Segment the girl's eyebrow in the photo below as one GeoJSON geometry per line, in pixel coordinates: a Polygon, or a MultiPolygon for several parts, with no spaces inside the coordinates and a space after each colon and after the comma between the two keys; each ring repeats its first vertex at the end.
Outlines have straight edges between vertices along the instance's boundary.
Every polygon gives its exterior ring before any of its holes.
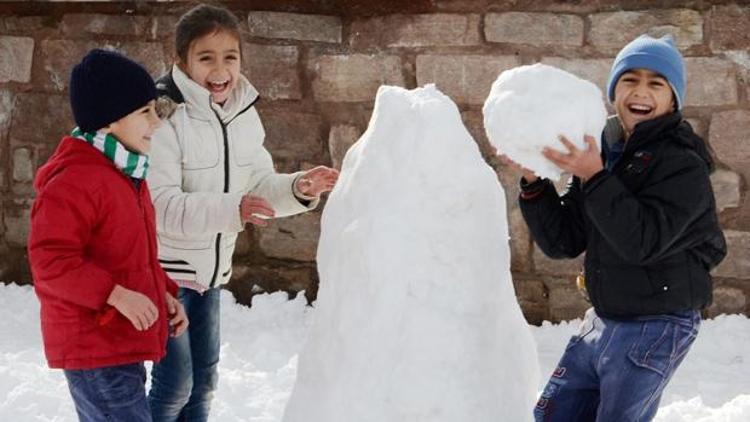
{"type": "MultiPolygon", "coordinates": [[[[195,54],[197,55],[206,54],[213,54],[217,53],[215,51],[210,49],[206,49],[206,50],[197,51],[195,54]]],[[[239,49],[235,48],[231,48],[231,49],[224,50],[223,53],[239,53],[239,49]]]]}

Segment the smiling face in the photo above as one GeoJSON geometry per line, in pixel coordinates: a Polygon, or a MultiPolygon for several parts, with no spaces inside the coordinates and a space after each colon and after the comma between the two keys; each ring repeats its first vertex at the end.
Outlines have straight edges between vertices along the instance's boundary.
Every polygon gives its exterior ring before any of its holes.
{"type": "Polygon", "coordinates": [[[155,101],[153,100],[147,104],[104,128],[104,131],[113,135],[128,149],[134,152],[146,154],[150,149],[151,136],[160,123],[160,120],[155,109],[155,101]]]}
{"type": "Polygon", "coordinates": [[[235,35],[223,30],[219,30],[195,39],[190,45],[186,60],[180,65],[190,78],[209,91],[214,102],[222,104],[226,101],[237,84],[240,72],[240,44],[235,35]]]}
{"type": "Polygon", "coordinates": [[[620,121],[626,133],[626,139],[632,134],[635,127],[638,123],[660,117],[673,111],[675,106],[673,91],[665,78],[658,74],[646,69],[634,69],[626,72],[621,75],[615,86],[614,104],[620,121]]]}

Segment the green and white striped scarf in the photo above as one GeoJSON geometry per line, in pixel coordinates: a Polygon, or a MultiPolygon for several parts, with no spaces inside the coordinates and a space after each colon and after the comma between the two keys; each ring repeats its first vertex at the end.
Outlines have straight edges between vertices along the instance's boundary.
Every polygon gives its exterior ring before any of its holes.
{"type": "Polygon", "coordinates": [[[88,143],[101,152],[114,163],[117,168],[130,177],[138,179],[145,179],[149,164],[149,156],[130,151],[114,136],[101,131],[84,133],[77,127],[71,132],[71,136],[84,141],[88,143]]]}

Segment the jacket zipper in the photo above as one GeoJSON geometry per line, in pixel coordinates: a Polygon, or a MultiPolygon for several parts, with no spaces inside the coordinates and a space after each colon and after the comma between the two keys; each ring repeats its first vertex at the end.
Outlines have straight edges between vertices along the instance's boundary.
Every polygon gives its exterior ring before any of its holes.
{"type": "MultiPolygon", "coordinates": [[[[258,95],[250,104],[235,115],[230,121],[225,124],[209,103],[209,108],[213,111],[220,125],[222,132],[224,151],[224,193],[229,193],[230,178],[229,157],[229,150],[227,130],[227,126],[240,115],[248,110],[258,101],[259,97],[258,95]]],[[[215,244],[215,264],[209,288],[213,288],[216,284],[218,273],[219,275],[220,255],[222,233],[217,233],[215,244]]]]}

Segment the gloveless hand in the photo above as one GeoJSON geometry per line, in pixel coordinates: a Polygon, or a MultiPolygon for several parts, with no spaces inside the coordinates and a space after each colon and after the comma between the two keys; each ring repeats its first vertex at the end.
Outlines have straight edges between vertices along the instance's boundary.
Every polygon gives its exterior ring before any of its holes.
{"type": "Polygon", "coordinates": [[[568,153],[563,153],[548,147],[544,148],[542,152],[545,157],[563,170],[576,176],[585,181],[589,179],[604,168],[602,162],[598,146],[594,137],[585,134],[584,138],[587,148],[584,150],[579,149],[563,136],[560,136],[560,141],[568,151],[568,153]]]}
{"type": "Polygon", "coordinates": [[[302,177],[298,178],[296,187],[299,192],[308,197],[318,197],[323,193],[331,191],[334,187],[339,175],[339,171],[335,169],[324,166],[318,166],[306,172],[302,177]]]}

